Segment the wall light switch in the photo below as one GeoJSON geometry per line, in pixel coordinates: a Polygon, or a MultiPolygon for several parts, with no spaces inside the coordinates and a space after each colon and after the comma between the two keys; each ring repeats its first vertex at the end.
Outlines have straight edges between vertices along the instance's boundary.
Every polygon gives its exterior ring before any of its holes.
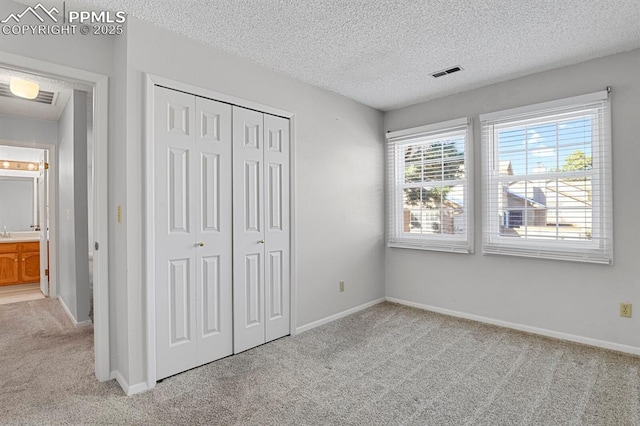
{"type": "Polygon", "coordinates": [[[122,207],[123,206],[119,205],[117,207],[117,223],[122,223],[122,207]]]}

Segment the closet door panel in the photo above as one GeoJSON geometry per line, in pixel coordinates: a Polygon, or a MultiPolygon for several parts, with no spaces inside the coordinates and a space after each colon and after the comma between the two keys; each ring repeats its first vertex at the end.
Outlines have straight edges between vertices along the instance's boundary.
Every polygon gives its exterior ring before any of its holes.
{"type": "Polygon", "coordinates": [[[155,219],[155,254],[156,276],[155,282],[156,308],[156,350],[157,378],[161,379],[193,367],[196,363],[197,340],[196,335],[196,290],[195,285],[196,273],[193,259],[195,234],[195,211],[191,197],[190,188],[193,182],[194,156],[193,134],[195,122],[195,97],[159,87],[155,91],[154,131],[155,219]]]}
{"type": "Polygon", "coordinates": [[[196,333],[198,337],[197,362],[201,365],[232,354],[233,348],[232,291],[232,194],[231,187],[232,165],[232,113],[230,105],[203,98],[197,97],[196,102],[195,144],[198,161],[195,166],[196,176],[192,191],[197,198],[194,203],[196,228],[195,241],[196,283],[196,299],[198,303],[198,312],[196,324],[196,333]]]}
{"type": "Polygon", "coordinates": [[[191,287],[190,283],[192,269],[190,265],[190,259],[187,258],[183,259],[173,259],[169,261],[169,292],[168,296],[169,304],[169,322],[171,326],[170,330],[169,345],[174,347],[179,344],[193,341],[193,325],[192,317],[194,313],[192,308],[191,287]]]}
{"type": "Polygon", "coordinates": [[[265,338],[267,342],[290,334],[290,220],[289,155],[290,139],[289,120],[283,118],[264,114],[264,123],[265,147],[264,154],[266,171],[265,176],[265,273],[265,295],[266,303],[265,338]]]}
{"type": "Polygon", "coordinates": [[[233,266],[234,353],[238,353],[261,344],[265,342],[264,249],[264,203],[263,114],[238,107],[233,107],[233,165],[234,253],[233,266]]]}

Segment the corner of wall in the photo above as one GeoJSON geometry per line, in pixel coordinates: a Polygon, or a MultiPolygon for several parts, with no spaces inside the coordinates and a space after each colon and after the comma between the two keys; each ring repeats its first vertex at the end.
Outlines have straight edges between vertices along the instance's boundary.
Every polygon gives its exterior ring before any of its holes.
{"type": "Polygon", "coordinates": [[[119,370],[112,370],[110,375],[111,379],[115,379],[127,396],[131,396],[145,391],[149,389],[149,388],[145,382],[130,385],[124,377],[119,370]]]}

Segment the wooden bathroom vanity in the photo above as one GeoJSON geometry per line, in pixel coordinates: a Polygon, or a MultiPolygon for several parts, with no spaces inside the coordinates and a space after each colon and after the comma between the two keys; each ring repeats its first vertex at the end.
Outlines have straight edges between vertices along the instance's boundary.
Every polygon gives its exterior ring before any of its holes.
{"type": "Polygon", "coordinates": [[[9,238],[7,242],[0,239],[0,286],[4,286],[31,283],[40,282],[40,241],[16,241],[9,238]]]}

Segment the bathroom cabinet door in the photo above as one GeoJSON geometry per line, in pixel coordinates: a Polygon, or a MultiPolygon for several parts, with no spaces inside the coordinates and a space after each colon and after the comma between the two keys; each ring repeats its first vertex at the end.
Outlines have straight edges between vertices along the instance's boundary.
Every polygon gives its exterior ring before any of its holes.
{"type": "Polygon", "coordinates": [[[35,250],[27,246],[21,253],[20,266],[21,264],[20,273],[20,279],[21,283],[34,283],[40,281],[40,254],[37,246],[35,250]]]}
{"type": "Polygon", "coordinates": [[[18,269],[18,259],[19,255],[17,251],[10,253],[0,253],[0,285],[9,285],[16,284],[19,282],[18,269]]]}

